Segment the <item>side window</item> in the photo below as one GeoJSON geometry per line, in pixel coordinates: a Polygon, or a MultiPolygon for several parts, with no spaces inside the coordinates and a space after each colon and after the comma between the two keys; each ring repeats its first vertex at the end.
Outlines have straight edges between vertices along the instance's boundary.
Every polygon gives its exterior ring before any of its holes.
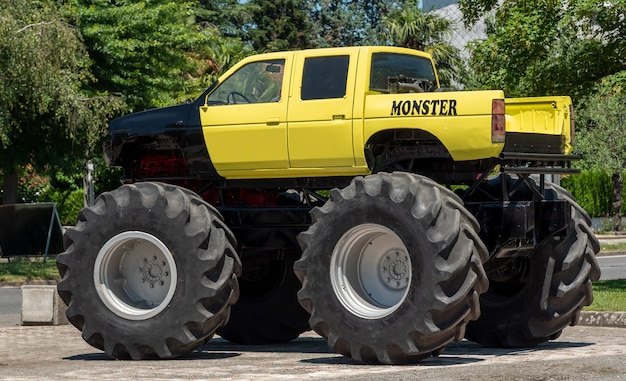
{"type": "Polygon", "coordinates": [[[436,83],[434,71],[431,61],[422,57],[410,55],[390,53],[376,53],[372,55],[371,66],[370,90],[383,93],[392,93],[397,92],[398,82],[408,82],[418,84],[426,91],[432,90],[436,83]]]}
{"type": "Polygon", "coordinates": [[[305,59],[303,73],[301,96],[302,100],[306,100],[336,98],[343,98],[346,94],[346,90],[349,61],[349,56],[331,56],[329,57],[314,57],[305,59]]]}
{"type": "Polygon", "coordinates": [[[277,60],[266,60],[247,64],[241,68],[219,85],[208,97],[208,105],[217,105],[250,103],[259,103],[278,102],[281,98],[285,59],[279,59],[277,60]]]}

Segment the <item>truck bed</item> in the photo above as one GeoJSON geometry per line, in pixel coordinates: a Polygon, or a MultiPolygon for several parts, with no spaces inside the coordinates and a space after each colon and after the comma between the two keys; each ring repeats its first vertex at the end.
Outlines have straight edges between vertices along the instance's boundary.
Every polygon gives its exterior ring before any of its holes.
{"type": "Polygon", "coordinates": [[[572,149],[571,142],[574,130],[572,104],[571,100],[568,96],[556,97],[516,98],[506,99],[507,131],[504,152],[516,152],[550,154],[569,154],[572,149]]]}

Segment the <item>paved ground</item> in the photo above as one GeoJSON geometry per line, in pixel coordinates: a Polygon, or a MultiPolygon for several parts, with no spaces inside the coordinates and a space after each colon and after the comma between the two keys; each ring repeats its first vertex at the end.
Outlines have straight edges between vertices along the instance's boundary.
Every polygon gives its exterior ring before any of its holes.
{"type": "Polygon", "coordinates": [[[217,338],[183,358],[166,361],[119,361],[108,359],[104,354],[85,343],[73,326],[0,328],[0,379],[5,380],[153,380],[157,379],[184,380],[373,380],[489,380],[626,380],[626,328],[569,327],[559,339],[532,349],[521,350],[487,349],[467,341],[451,344],[441,357],[427,359],[417,365],[402,366],[360,365],[329,350],[324,340],[310,332],[291,343],[272,346],[239,346],[217,338]]]}

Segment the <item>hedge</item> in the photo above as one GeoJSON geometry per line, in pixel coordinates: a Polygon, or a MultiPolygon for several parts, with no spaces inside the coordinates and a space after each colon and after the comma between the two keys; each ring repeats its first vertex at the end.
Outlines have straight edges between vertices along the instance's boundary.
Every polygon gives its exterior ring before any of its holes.
{"type": "MultiPolygon", "coordinates": [[[[590,170],[588,171],[583,171],[579,174],[565,177],[561,177],[561,185],[571,193],[579,204],[589,213],[591,217],[608,217],[614,215],[612,204],[612,196],[613,188],[610,174],[597,170],[590,170]]],[[[626,209],[626,206],[623,202],[622,207],[622,215],[626,209]]]]}

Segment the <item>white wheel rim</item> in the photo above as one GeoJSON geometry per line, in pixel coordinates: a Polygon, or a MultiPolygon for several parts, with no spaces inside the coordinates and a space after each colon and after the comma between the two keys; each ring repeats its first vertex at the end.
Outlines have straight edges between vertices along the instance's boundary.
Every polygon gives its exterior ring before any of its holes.
{"type": "Polygon", "coordinates": [[[176,264],[172,255],[166,246],[159,239],[148,233],[137,231],[127,231],[114,236],[103,245],[96,258],[93,275],[95,287],[100,298],[107,308],[120,317],[131,320],[144,320],[155,316],[167,307],[173,296],[176,288],[177,278],[176,264]]]}
{"type": "Polygon", "coordinates": [[[399,308],[406,298],[411,284],[412,269],[410,256],[406,247],[398,235],[391,230],[381,225],[373,224],[363,224],[355,227],[346,232],[337,243],[332,254],[330,272],[331,283],[335,294],[343,306],[356,316],[367,319],[378,319],[389,315],[399,308]]]}

